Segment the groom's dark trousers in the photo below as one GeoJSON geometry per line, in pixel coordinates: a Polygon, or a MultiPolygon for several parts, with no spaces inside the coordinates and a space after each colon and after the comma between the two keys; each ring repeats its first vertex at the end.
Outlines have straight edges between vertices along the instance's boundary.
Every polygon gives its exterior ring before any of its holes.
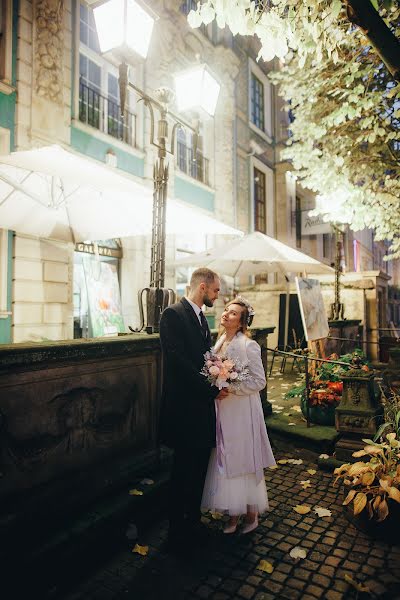
{"type": "Polygon", "coordinates": [[[174,450],[168,507],[170,526],[170,538],[178,538],[191,530],[200,520],[200,502],[211,448],[215,445],[215,432],[216,428],[214,400],[220,391],[215,386],[211,386],[200,372],[204,364],[204,354],[210,347],[210,336],[204,334],[198,318],[190,304],[183,298],[180,302],[165,309],[162,315],[160,326],[160,334],[163,357],[163,384],[160,429],[160,441],[174,450]]]}

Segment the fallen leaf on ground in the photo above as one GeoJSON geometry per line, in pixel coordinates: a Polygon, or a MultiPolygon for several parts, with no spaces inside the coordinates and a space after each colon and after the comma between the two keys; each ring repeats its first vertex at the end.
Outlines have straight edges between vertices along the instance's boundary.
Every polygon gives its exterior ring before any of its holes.
{"type": "Polygon", "coordinates": [[[293,410],[300,413],[301,411],[301,407],[297,406],[293,406],[292,409],[293,410]]]}
{"type": "Polygon", "coordinates": [[[290,551],[290,556],[293,558],[306,558],[307,554],[306,550],[300,547],[296,546],[290,551]]]}
{"type": "Polygon", "coordinates": [[[271,469],[277,469],[278,467],[278,465],[272,465],[267,468],[271,469]]]}
{"type": "Polygon", "coordinates": [[[261,560],[256,569],[262,571],[269,573],[272,573],[274,569],[274,568],[272,565],[272,564],[265,560],[261,560]]]}
{"type": "Polygon", "coordinates": [[[331,516],[332,514],[332,512],[328,509],[321,507],[316,507],[315,506],[314,511],[319,517],[331,516]]]}
{"type": "Polygon", "coordinates": [[[329,459],[329,455],[325,454],[321,454],[320,456],[319,454],[319,458],[324,459],[329,459]]]}
{"type": "Polygon", "coordinates": [[[147,546],[142,546],[138,544],[136,544],[133,549],[132,552],[132,553],[136,553],[142,555],[142,556],[146,556],[148,553],[149,547],[147,546]]]}
{"type": "Polygon", "coordinates": [[[315,473],[318,472],[314,469],[307,469],[307,472],[311,475],[317,474],[315,473]]]}
{"type": "Polygon", "coordinates": [[[300,484],[303,488],[304,489],[308,489],[306,488],[311,487],[311,481],[309,480],[304,480],[300,482],[300,484]]]}
{"type": "Polygon", "coordinates": [[[137,489],[132,489],[130,490],[129,491],[129,495],[135,496],[139,496],[143,495],[143,491],[141,491],[137,489]]]}
{"type": "Polygon", "coordinates": [[[152,485],[154,484],[154,480],[148,478],[144,478],[140,483],[144,485],[152,485]]]}
{"type": "Polygon", "coordinates": [[[291,416],[291,413],[283,413],[284,416],[291,416]]]}
{"type": "Polygon", "coordinates": [[[218,520],[222,519],[223,515],[222,513],[216,512],[212,512],[210,513],[212,518],[216,520],[218,520]]]}
{"type": "Polygon", "coordinates": [[[286,459],[281,459],[277,461],[279,464],[285,464],[289,461],[286,459]]]}
{"type": "Polygon", "coordinates": [[[288,424],[289,426],[293,426],[296,424],[293,422],[289,422],[288,424]]]}
{"type": "Polygon", "coordinates": [[[292,461],[292,465],[293,464],[299,465],[303,463],[303,460],[301,459],[293,459],[292,461]]]}
{"type": "Polygon", "coordinates": [[[297,505],[294,507],[294,511],[295,511],[299,514],[306,514],[311,511],[311,508],[309,506],[305,505],[297,505]]]}
{"type": "Polygon", "coordinates": [[[370,593],[370,589],[366,586],[361,583],[358,582],[349,575],[345,573],[344,578],[347,583],[348,583],[357,590],[357,591],[362,592],[370,593]]]}

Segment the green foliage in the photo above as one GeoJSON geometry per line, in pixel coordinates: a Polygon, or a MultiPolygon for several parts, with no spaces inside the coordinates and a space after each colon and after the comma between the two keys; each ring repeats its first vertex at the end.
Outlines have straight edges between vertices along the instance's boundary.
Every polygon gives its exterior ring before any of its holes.
{"type": "MultiPolygon", "coordinates": [[[[394,80],[376,52],[359,28],[350,26],[346,16],[345,3],[340,0],[275,0],[256,3],[250,0],[204,0],[188,17],[189,23],[196,28],[215,19],[219,27],[229,26],[233,34],[257,36],[260,42],[259,58],[268,61],[278,57],[284,65],[272,78],[295,119],[290,126],[292,135],[281,157],[292,162],[297,176],[302,185],[314,191],[327,201],[328,209],[321,207],[317,210],[326,216],[327,220],[342,220],[343,215],[355,231],[366,227],[374,229],[376,240],[388,239],[391,243],[391,258],[400,256],[400,212],[399,208],[400,186],[400,84],[394,80]]],[[[387,0],[380,0],[377,4],[380,15],[393,33],[400,38],[400,10],[398,4],[387,0]]]]}

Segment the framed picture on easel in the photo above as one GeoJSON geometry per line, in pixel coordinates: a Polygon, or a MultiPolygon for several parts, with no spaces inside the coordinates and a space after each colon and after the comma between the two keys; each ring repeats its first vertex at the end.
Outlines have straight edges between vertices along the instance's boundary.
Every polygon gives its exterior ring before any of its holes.
{"type": "Polygon", "coordinates": [[[301,278],[297,277],[295,278],[299,301],[300,309],[306,340],[310,342],[322,339],[327,337],[329,332],[329,327],[319,281],[315,279],[301,278]]]}

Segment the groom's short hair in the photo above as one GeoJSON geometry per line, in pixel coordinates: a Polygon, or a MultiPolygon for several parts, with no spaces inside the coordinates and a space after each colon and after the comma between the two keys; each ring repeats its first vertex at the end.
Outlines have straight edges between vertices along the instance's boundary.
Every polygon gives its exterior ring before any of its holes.
{"type": "Polygon", "coordinates": [[[204,268],[199,268],[194,271],[191,277],[190,282],[190,289],[193,290],[197,288],[203,281],[206,285],[210,285],[214,283],[215,279],[219,279],[219,275],[210,269],[203,267],[204,268]]]}

